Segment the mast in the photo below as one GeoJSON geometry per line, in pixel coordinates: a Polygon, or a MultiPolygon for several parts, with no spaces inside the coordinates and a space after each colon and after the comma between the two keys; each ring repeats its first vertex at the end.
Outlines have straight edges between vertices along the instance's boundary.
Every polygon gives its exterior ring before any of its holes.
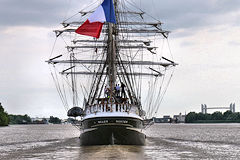
{"type": "Polygon", "coordinates": [[[112,34],[113,30],[113,26],[110,22],[108,25],[109,32],[108,30],[108,41],[107,45],[108,44],[107,54],[108,60],[107,58],[108,64],[108,75],[109,81],[110,93],[110,97],[114,96],[113,95],[113,92],[116,79],[115,78],[116,74],[115,63],[115,59],[116,53],[114,49],[113,32],[112,34]]]}
{"type": "MultiPolygon", "coordinates": [[[[72,88],[72,92],[73,96],[72,95],[73,101],[73,106],[77,106],[77,101],[76,103],[77,98],[76,91],[76,85],[77,87],[76,83],[76,79],[75,78],[77,77],[71,74],[71,83],[72,87],[70,88],[72,88]]],[[[71,71],[72,74],[74,71],[74,62],[72,63],[70,63],[71,71]]],[[[70,53],[70,60],[74,60],[74,53],[70,53]]]]}
{"type": "MultiPolygon", "coordinates": [[[[116,25],[111,23],[108,23],[108,45],[107,54],[108,60],[107,58],[108,64],[108,75],[109,79],[110,93],[110,98],[114,97],[113,96],[113,93],[116,82],[116,63],[115,65],[116,57],[116,50],[114,37],[113,32],[116,28],[115,29],[116,25]]],[[[117,0],[113,0],[115,15],[116,15],[117,0]]]]}

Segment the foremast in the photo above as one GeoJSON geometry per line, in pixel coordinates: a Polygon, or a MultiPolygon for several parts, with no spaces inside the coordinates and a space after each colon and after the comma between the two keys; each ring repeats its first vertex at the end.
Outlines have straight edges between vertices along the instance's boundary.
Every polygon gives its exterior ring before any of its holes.
{"type": "Polygon", "coordinates": [[[108,39],[107,46],[108,44],[107,55],[107,62],[108,66],[107,69],[109,82],[108,82],[110,89],[109,87],[110,91],[110,99],[112,99],[114,91],[114,87],[116,82],[116,68],[115,64],[116,54],[115,46],[114,43],[115,45],[113,34],[113,24],[109,23],[108,26],[108,39]]]}
{"type": "MultiPolygon", "coordinates": [[[[111,104],[114,97],[114,88],[116,84],[116,78],[117,74],[116,67],[116,51],[117,53],[116,46],[117,46],[116,41],[116,32],[114,32],[114,30],[116,30],[116,25],[112,23],[108,23],[108,36],[107,47],[108,45],[107,54],[107,61],[108,67],[107,69],[109,82],[110,92],[110,98],[111,104]],[[114,33],[113,35],[113,31],[114,33]]],[[[117,15],[117,0],[113,0],[114,8],[115,15],[117,15]]],[[[116,23],[118,23],[118,19],[116,17],[116,23]]]]}

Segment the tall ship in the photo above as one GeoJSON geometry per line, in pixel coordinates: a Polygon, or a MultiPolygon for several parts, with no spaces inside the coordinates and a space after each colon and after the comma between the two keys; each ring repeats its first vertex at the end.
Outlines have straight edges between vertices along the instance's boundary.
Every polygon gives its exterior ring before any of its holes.
{"type": "Polygon", "coordinates": [[[144,131],[151,123],[151,118],[158,113],[162,101],[174,71],[174,68],[177,64],[173,61],[168,42],[168,36],[170,32],[162,29],[162,22],[149,15],[141,9],[133,2],[128,0],[98,0],[62,22],[62,28],[54,31],[56,35],[56,40],[48,62],[50,66],[51,74],[55,83],[58,92],[69,117],[73,117],[74,124],[80,131],[80,141],[81,145],[105,145],[110,144],[133,145],[144,145],[146,137],[144,131]]]}

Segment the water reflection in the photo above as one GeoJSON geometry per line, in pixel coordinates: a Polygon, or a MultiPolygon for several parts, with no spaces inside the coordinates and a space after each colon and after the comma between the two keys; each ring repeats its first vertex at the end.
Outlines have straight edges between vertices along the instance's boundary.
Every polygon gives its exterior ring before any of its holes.
{"type": "Polygon", "coordinates": [[[79,150],[79,158],[81,158],[91,160],[97,160],[95,159],[101,160],[105,159],[112,160],[120,159],[139,160],[144,159],[144,154],[143,146],[138,146],[120,145],[105,145],[101,146],[81,146],[79,150]]]}

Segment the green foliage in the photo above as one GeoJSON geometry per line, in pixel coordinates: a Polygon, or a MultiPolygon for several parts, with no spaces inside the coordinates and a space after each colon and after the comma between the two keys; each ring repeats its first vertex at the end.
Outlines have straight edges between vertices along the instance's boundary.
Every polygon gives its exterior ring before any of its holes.
{"type": "Polygon", "coordinates": [[[0,112],[0,126],[8,126],[9,122],[9,119],[7,113],[3,112],[0,112]]]}
{"type": "Polygon", "coordinates": [[[60,119],[57,117],[50,116],[50,118],[49,123],[58,124],[62,123],[61,122],[61,119],[60,119]]]}
{"type": "Polygon", "coordinates": [[[240,113],[239,112],[237,113],[233,113],[229,115],[228,114],[227,120],[240,120],[240,113]]]}
{"type": "Polygon", "coordinates": [[[8,126],[9,122],[9,118],[7,113],[5,112],[3,107],[2,106],[0,102],[0,126],[8,126]]]}
{"type": "Polygon", "coordinates": [[[212,114],[212,118],[210,119],[215,120],[224,120],[223,115],[221,112],[215,112],[212,114]]]}
{"type": "Polygon", "coordinates": [[[191,112],[187,114],[185,120],[186,123],[191,123],[197,120],[197,113],[193,112],[191,112]]]}
{"type": "Polygon", "coordinates": [[[26,114],[24,115],[9,115],[10,120],[10,124],[31,124],[32,122],[31,123],[31,118],[26,114]]]}
{"type": "Polygon", "coordinates": [[[222,114],[221,112],[215,112],[212,114],[207,114],[191,112],[186,115],[185,122],[188,123],[235,123],[233,122],[238,123],[240,122],[240,113],[238,112],[236,113],[232,113],[231,111],[227,111],[222,114]]]}
{"type": "Polygon", "coordinates": [[[224,115],[224,119],[227,120],[227,119],[232,113],[233,112],[229,110],[225,112],[224,111],[223,117],[224,115]]]}

